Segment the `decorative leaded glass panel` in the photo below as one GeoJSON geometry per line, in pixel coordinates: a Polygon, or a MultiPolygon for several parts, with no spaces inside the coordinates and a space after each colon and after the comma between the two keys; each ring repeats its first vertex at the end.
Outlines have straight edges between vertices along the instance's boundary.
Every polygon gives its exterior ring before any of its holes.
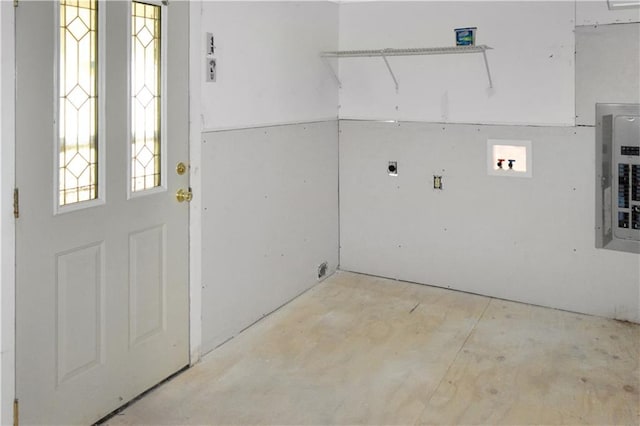
{"type": "Polygon", "coordinates": [[[98,95],[97,91],[98,83],[97,0],[61,0],[60,5],[59,78],[59,115],[58,119],[59,137],[58,149],[59,155],[59,205],[62,206],[98,198],[98,162],[97,143],[98,113],[97,109],[98,95]]]}
{"type": "Polygon", "coordinates": [[[161,185],[161,27],[161,7],[138,2],[132,2],[131,86],[132,164],[132,192],[150,189],[161,185]]]}

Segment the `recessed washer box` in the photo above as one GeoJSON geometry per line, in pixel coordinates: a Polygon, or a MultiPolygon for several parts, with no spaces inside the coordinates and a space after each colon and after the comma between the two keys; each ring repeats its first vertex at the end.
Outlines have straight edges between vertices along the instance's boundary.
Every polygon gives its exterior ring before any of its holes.
{"type": "Polygon", "coordinates": [[[532,145],[530,140],[518,140],[488,139],[486,155],[487,163],[487,175],[509,177],[532,177],[532,145]]]}

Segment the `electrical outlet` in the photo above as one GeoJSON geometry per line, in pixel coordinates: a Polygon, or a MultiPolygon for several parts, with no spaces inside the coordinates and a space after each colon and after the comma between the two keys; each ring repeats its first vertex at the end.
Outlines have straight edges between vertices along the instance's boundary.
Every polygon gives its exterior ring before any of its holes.
{"type": "Polygon", "coordinates": [[[206,60],[206,69],[205,74],[207,83],[208,82],[216,82],[217,74],[217,61],[215,58],[211,58],[206,60]]]}
{"type": "Polygon", "coordinates": [[[433,188],[436,189],[441,190],[443,189],[442,180],[442,176],[436,175],[434,175],[433,178],[433,188]]]}

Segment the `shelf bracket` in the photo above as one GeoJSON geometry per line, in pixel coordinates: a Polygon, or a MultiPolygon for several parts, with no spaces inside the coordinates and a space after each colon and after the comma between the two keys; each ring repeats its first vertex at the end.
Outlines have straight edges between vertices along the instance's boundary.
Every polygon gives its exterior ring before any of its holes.
{"type": "Polygon", "coordinates": [[[383,49],[380,53],[393,80],[394,81],[396,93],[400,92],[399,91],[399,85],[395,75],[388,61],[384,51],[383,49]]]}
{"type": "Polygon", "coordinates": [[[489,88],[493,88],[492,80],[489,67],[487,58],[486,53],[486,49],[484,49],[483,48],[482,53],[484,60],[488,78],[489,82],[489,88]]]}
{"type": "Polygon", "coordinates": [[[325,64],[329,69],[336,83],[340,89],[342,88],[342,84],[339,78],[337,73],[334,68],[330,63],[328,57],[322,55],[322,59],[325,64]]]}

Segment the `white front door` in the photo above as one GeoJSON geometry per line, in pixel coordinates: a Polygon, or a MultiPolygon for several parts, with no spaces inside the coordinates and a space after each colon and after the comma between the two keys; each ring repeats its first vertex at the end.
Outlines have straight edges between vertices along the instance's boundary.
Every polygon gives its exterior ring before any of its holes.
{"type": "Polygon", "coordinates": [[[175,164],[188,161],[188,2],[175,3],[80,0],[40,1],[21,0],[16,10],[17,116],[16,180],[19,193],[19,215],[17,227],[16,375],[21,424],[91,424],[188,364],[188,203],[175,200],[178,189],[188,189],[188,172],[179,174],[175,164]]]}

